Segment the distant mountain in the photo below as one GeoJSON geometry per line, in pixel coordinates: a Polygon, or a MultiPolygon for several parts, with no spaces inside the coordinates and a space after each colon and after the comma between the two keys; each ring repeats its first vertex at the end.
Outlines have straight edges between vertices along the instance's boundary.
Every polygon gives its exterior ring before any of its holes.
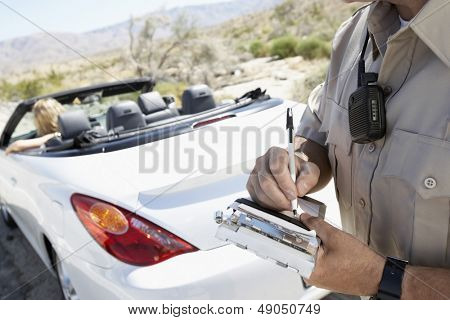
{"type": "MultiPolygon", "coordinates": [[[[61,62],[82,56],[91,56],[103,52],[127,46],[129,41],[128,34],[129,21],[124,22],[85,33],[53,33],[49,34],[43,33],[13,39],[0,42],[0,74],[29,69],[44,64],[61,62]]],[[[158,15],[164,15],[173,20],[183,12],[195,19],[198,27],[210,27],[247,14],[269,9],[282,2],[284,0],[233,0],[235,1],[212,4],[181,7],[141,15],[145,18],[158,15]]]]}

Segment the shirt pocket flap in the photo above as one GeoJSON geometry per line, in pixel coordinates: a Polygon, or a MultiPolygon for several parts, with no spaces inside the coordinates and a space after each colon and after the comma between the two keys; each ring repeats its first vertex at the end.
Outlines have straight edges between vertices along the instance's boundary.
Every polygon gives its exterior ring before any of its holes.
{"type": "Polygon", "coordinates": [[[320,130],[320,132],[327,132],[327,137],[326,144],[335,145],[345,151],[348,156],[351,153],[352,141],[349,128],[348,111],[333,101],[327,98],[327,104],[326,109],[320,130]]]}
{"type": "Polygon", "coordinates": [[[389,151],[387,158],[382,169],[382,176],[398,178],[412,186],[423,199],[427,199],[445,197],[450,197],[450,141],[443,140],[396,129],[393,134],[389,151]]]}

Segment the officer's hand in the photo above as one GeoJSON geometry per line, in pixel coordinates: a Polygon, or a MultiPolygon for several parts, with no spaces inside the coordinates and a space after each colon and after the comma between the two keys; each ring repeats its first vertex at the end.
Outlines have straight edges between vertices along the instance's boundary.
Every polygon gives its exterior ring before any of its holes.
{"type": "Polygon", "coordinates": [[[322,244],[319,249],[315,268],[310,278],[307,282],[312,285],[333,291],[348,294],[363,296],[372,296],[377,293],[385,263],[385,259],[367,246],[349,234],[335,228],[321,219],[313,217],[303,212],[301,216],[301,221],[311,229],[316,231],[318,236],[322,240],[322,244]]]}
{"type": "Polygon", "coordinates": [[[291,210],[291,200],[304,196],[315,187],[319,179],[320,173],[319,167],[313,163],[304,161],[296,156],[296,163],[297,179],[295,184],[292,180],[289,168],[289,156],[287,150],[281,148],[273,147],[263,156],[257,159],[255,167],[251,174],[247,184],[247,188],[253,200],[262,206],[279,211],[287,210],[291,210]]]}

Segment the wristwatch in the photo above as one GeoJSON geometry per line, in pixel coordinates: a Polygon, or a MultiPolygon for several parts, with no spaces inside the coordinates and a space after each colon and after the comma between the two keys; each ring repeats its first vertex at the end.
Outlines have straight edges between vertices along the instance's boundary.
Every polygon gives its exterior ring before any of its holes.
{"type": "Polygon", "coordinates": [[[408,264],[408,262],[397,258],[387,257],[382,277],[380,283],[378,292],[374,299],[379,300],[398,300],[401,298],[402,290],[402,285],[405,269],[408,264]]]}

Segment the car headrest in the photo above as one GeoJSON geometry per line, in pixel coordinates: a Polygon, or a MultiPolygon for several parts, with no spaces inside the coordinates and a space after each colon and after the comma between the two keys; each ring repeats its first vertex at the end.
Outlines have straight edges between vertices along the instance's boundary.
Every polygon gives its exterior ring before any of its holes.
{"type": "Polygon", "coordinates": [[[182,114],[194,114],[216,108],[216,104],[211,89],[206,85],[197,85],[189,88],[184,91],[182,97],[182,114]]]}
{"type": "Polygon", "coordinates": [[[58,116],[58,122],[59,128],[61,135],[62,140],[66,140],[73,139],[82,133],[91,129],[90,121],[87,116],[83,110],[74,110],[72,111],[68,111],[63,113],[58,116]]]}
{"type": "Polygon", "coordinates": [[[158,92],[151,92],[140,95],[138,99],[138,104],[142,112],[146,115],[147,115],[167,109],[167,105],[166,103],[158,92]]]}
{"type": "Polygon", "coordinates": [[[124,101],[110,107],[107,112],[106,117],[106,125],[108,131],[112,130],[115,131],[131,130],[143,127],[146,125],[144,117],[141,111],[136,103],[132,101],[124,101]]]}

